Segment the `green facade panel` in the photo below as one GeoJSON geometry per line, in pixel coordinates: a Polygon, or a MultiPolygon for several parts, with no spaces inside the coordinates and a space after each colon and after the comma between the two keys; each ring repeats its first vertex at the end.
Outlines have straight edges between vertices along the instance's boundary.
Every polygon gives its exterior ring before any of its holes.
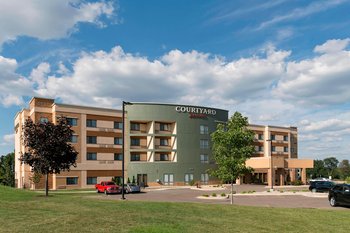
{"type": "MultiPolygon", "coordinates": [[[[179,183],[183,183],[185,179],[185,174],[193,174],[194,181],[200,181],[202,174],[207,173],[208,169],[214,166],[212,162],[206,163],[202,163],[200,159],[201,154],[208,155],[209,161],[212,161],[212,157],[210,137],[210,133],[214,132],[219,122],[227,122],[228,118],[228,111],[219,109],[196,106],[166,104],[134,103],[131,105],[126,105],[127,116],[126,121],[126,131],[130,132],[130,121],[143,122],[167,122],[176,124],[176,133],[167,135],[177,139],[177,148],[170,151],[176,151],[176,162],[161,161],[147,162],[130,161],[130,150],[126,150],[127,170],[128,177],[132,180],[133,175],[136,178],[138,174],[147,174],[147,183],[151,183],[158,182],[164,185],[164,174],[173,174],[173,180],[174,184],[179,183]],[[209,141],[209,145],[208,149],[200,149],[200,139],[209,141]],[[200,125],[208,127],[208,134],[200,134],[200,125]]],[[[130,136],[144,136],[153,137],[159,135],[152,132],[141,134],[133,134],[127,133],[127,144],[130,145],[130,136]]],[[[153,153],[161,150],[153,148],[146,150],[153,153]]]]}

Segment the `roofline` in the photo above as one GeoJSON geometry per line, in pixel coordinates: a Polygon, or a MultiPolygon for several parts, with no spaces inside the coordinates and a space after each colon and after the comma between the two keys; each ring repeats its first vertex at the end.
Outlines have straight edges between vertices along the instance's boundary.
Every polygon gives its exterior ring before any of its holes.
{"type": "Polygon", "coordinates": [[[208,108],[217,110],[229,112],[229,110],[222,109],[218,108],[216,108],[205,106],[192,105],[184,104],[168,103],[164,103],[148,102],[132,102],[124,101],[127,103],[131,103],[131,105],[156,105],[173,106],[178,106],[195,107],[208,108]]]}
{"type": "Polygon", "coordinates": [[[51,106],[57,105],[55,106],[62,107],[69,107],[85,109],[91,109],[98,110],[109,111],[120,112],[121,114],[122,110],[118,109],[106,108],[96,107],[81,105],[62,104],[60,103],[53,103],[53,105],[51,106]]]}
{"type": "Polygon", "coordinates": [[[289,129],[296,129],[297,131],[297,127],[295,126],[291,126],[287,127],[281,126],[267,125],[252,124],[249,124],[249,126],[253,126],[264,127],[274,128],[289,129]]]}
{"type": "Polygon", "coordinates": [[[40,99],[50,100],[55,101],[55,99],[42,97],[34,96],[30,99],[29,104],[35,99],[35,98],[40,99]]]}

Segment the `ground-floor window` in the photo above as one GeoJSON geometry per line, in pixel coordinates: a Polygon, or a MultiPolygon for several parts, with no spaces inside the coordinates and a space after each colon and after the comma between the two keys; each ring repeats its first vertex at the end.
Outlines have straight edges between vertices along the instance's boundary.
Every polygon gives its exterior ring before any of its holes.
{"type": "Polygon", "coordinates": [[[164,174],[164,184],[167,185],[173,185],[174,183],[174,174],[164,174]]]}
{"type": "Polygon", "coordinates": [[[66,184],[69,185],[77,185],[78,183],[78,177],[67,177],[66,180],[66,184]]]}
{"type": "Polygon", "coordinates": [[[201,175],[201,183],[204,184],[208,184],[209,179],[209,175],[206,173],[202,174],[201,175]]]}
{"type": "Polygon", "coordinates": [[[187,173],[189,174],[185,174],[185,184],[190,184],[191,181],[193,181],[193,174],[191,173],[187,173]]]}
{"type": "Polygon", "coordinates": [[[87,177],[87,185],[92,185],[97,184],[97,177],[87,177]]]}

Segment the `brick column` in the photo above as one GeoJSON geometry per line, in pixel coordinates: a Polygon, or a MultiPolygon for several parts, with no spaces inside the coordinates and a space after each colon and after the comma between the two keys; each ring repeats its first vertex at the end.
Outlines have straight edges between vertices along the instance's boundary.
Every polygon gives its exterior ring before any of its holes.
{"type": "Polygon", "coordinates": [[[301,180],[305,185],[306,183],[306,168],[301,168],[301,180]]]}

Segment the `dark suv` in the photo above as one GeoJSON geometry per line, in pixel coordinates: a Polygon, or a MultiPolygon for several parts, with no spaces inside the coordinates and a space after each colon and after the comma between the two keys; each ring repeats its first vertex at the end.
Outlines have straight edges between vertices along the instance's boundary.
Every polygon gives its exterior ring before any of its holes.
{"type": "Polygon", "coordinates": [[[350,206],[350,184],[338,184],[333,187],[333,188],[329,190],[329,194],[328,196],[329,202],[332,207],[334,207],[338,205],[346,205],[350,206]]]}
{"type": "Polygon", "coordinates": [[[311,181],[310,183],[309,190],[313,192],[328,192],[335,184],[334,182],[330,181],[311,181]]]}

